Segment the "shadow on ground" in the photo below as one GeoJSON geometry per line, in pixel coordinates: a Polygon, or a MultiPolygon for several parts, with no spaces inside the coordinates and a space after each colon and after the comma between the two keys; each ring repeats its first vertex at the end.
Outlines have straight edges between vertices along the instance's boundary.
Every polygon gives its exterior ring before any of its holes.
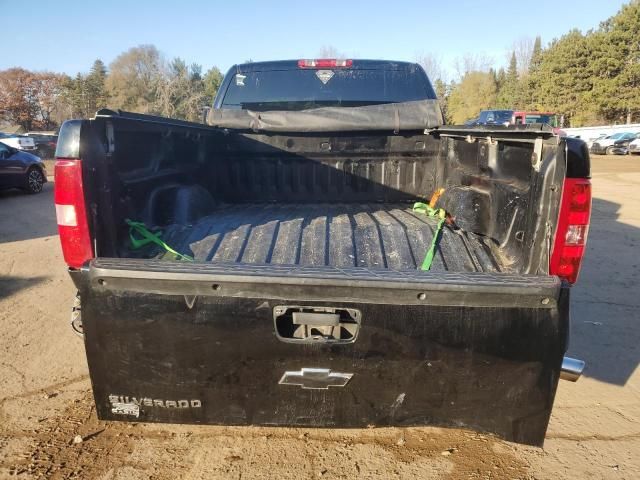
{"type": "Polygon", "coordinates": [[[594,197],[588,247],[580,277],[572,292],[572,331],[568,355],[587,361],[585,375],[607,383],[624,385],[635,371],[640,360],[640,349],[638,345],[640,322],[640,290],[638,281],[640,277],[640,228],[618,222],[620,204],[594,197]]]}
{"type": "Polygon", "coordinates": [[[53,196],[53,182],[45,184],[41,193],[33,195],[28,194],[16,189],[12,190],[0,191],[0,244],[57,235],[57,228],[53,196]]]}
{"type": "Polygon", "coordinates": [[[48,277],[44,276],[40,276],[28,278],[11,276],[0,276],[0,299],[3,299],[7,298],[21,290],[27,288],[37,285],[45,281],[48,277]]]}

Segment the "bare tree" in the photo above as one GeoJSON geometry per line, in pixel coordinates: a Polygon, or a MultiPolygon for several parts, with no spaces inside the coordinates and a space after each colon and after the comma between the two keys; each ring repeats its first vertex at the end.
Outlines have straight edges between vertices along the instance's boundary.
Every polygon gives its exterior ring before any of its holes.
{"type": "Polygon", "coordinates": [[[455,69],[459,78],[463,78],[468,72],[488,72],[493,66],[495,60],[491,57],[481,53],[474,54],[470,53],[466,53],[462,57],[458,57],[455,61],[455,69]]]}
{"type": "Polygon", "coordinates": [[[344,53],[339,51],[335,46],[329,45],[323,45],[318,52],[318,58],[334,58],[343,59],[348,56],[344,53]]]}
{"type": "Polygon", "coordinates": [[[54,127],[57,122],[56,120],[66,113],[63,96],[63,88],[65,83],[68,79],[67,75],[48,72],[40,72],[33,75],[33,92],[32,99],[35,103],[38,122],[38,127],[48,130],[54,127]]]}
{"type": "MultiPolygon", "coordinates": [[[[522,75],[528,72],[531,61],[534,48],[535,39],[530,37],[521,37],[513,42],[512,49],[516,57],[518,69],[518,74],[522,75]]],[[[507,54],[510,60],[511,53],[507,54]]]]}
{"type": "Polygon", "coordinates": [[[166,73],[167,66],[161,54],[154,45],[142,45],[130,49],[117,57],[111,64],[109,69],[110,73],[106,81],[107,90],[111,97],[111,106],[141,113],[153,113],[157,90],[166,73]]]}
{"type": "Polygon", "coordinates": [[[422,66],[432,83],[434,83],[439,80],[445,83],[447,82],[447,76],[444,66],[443,68],[441,57],[435,55],[431,53],[423,53],[416,55],[416,62],[422,66]]]}

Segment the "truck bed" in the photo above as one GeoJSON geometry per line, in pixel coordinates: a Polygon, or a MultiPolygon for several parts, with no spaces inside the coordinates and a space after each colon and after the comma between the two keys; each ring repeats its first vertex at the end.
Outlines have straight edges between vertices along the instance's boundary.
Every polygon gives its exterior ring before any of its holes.
{"type": "MultiPolygon", "coordinates": [[[[412,204],[284,204],[251,203],[219,205],[214,212],[191,225],[172,225],[164,229],[163,239],[179,252],[192,255],[199,262],[232,262],[258,264],[352,267],[365,267],[371,269],[413,270],[420,266],[431,243],[437,224],[436,220],[412,211],[412,204]]],[[[433,271],[498,272],[502,270],[482,236],[445,227],[431,269],[433,271]]],[[[153,256],[162,257],[164,252],[155,251],[153,256]]]]}
{"type": "Polygon", "coordinates": [[[570,141],[533,125],[479,128],[441,127],[434,131],[269,132],[215,128],[144,115],[102,111],[95,119],[65,122],[59,136],[56,191],[63,251],[81,301],[80,316],[98,419],[138,422],[350,428],[435,425],[463,427],[496,434],[513,441],[542,446],[568,340],[570,288],[548,272],[551,236],[558,221],[566,170],[573,156],[588,162],[588,154],[569,150],[570,141]],[[460,230],[445,229],[430,273],[418,269],[432,241],[437,222],[412,210],[413,202],[444,188],[438,204],[455,217],[460,230]],[[155,245],[133,250],[127,219],[160,229],[165,243],[196,258],[197,262],[178,261],[155,245]]]}

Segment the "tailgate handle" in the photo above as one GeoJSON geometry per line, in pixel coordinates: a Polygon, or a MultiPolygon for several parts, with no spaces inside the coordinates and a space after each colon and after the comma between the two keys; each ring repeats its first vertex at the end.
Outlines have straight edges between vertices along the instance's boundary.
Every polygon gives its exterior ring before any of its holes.
{"type": "Polygon", "coordinates": [[[273,311],[276,333],[279,339],[285,342],[296,343],[351,343],[355,341],[359,330],[361,315],[359,310],[349,308],[308,306],[287,306],[276,306],[273,311]]]}
{"type": "Polygon", "coordinates": [[[297,325],[318,326],[339,326],[340,322],[340,314],[322,313],[298,312],[293,312],[293,324],[297,325]]]}

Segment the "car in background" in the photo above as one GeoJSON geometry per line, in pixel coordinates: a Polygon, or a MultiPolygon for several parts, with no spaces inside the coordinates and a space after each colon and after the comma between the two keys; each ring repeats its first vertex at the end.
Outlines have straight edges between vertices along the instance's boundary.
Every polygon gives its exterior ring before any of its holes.
{"type": "Polygon", "coordinates": [[[514,111],[512,110],[483,110],[477,118],[465,122],[465,126],[495,125],[503,125],[507,126],[511,124],[512,118],[514,111]]]}
{"type": "Polygon", "coordinates": [[[53,158],[55,154],[55,150],[57,145],[58,136],[56,134],[40,132],[29,132],[25,135],[34,140],[37,151],[38,156],[42,158],[53,158]]]}
{"type": "Polygon", "coordinates": [[[558,115],[554,113],[548,112],[519,111],[518,111],[514,111],[512,118],[511,123],[516,125],[525,124],[531,124],[538,123],[547,124],[555,128],[559,127],[559,123],[558,115]]]}
{"type": "MultiPolygon", "coordinates": [[[[601,133],[596,137],[592,137],[588,139],[584,139],[589,149],[592,147],[593,143],[597,142],[607,137],[609,135],[606,133],[601,133]]],[[[580,136],[576,137],[580,139],[580,136]]]]}
{"type": "Polygon", "coordinates": [[[0,189],[18,188],[33,194],[40,192],[47,181],[47,172],[43,161],[37,156],[6,144],[3,138],[0,142],[0,189]]]}
{"type": "Polygon", "coordinates": [[[629,146],[631,142],[636,140],[636,139],[640,138],[640,132],[635,132],[633,135],[616,141],[613,146],[608,149],[609,153],[619,155],[625,155],[629,153],[629,146]]]}
{"type": "Polygon", "coordinates": [[[546,124],[551,126],[558,135],[564,135],[564,133],[559,127],[559,123],[558,114],[547,112],[518,111],[503,109],[498,110],[482,110],[478,118],[465,122],[465,126],[494,125],[503,125],[507,126],[512,125],[535,124],[546,124]]]}
{"type": "Polygon", "coordinates": [[[566,136],[566,132],[560,128],[560,119],[557,114],[550,112],[524,111],[515,111],[513,115],[511,124],[519,125],[524,124],[546,124],[552,127],[554,133],[560,136],[566,136]]]}
{"type": "Polygon", "coordinates": [[[628,154],[640,154],[640,133],[636,139],[631,141],[628,146],[627,151],[628,154]]]}
{"type": "Polygon", "coordinates": [[[629,143],[637,138],[638,138],[638,133],[630,132],[619,132],[594,141],[590,148],[590,152],[594,154],[626,154],[629,143]]]}
{"type": "Polygon", "coordinates": [[[34,139],[27,137],[23,135],[0,132],[0,139],[4,144],[12,147],[19,150],[23,150],[33,152],[37,151],[34,139]]]}

